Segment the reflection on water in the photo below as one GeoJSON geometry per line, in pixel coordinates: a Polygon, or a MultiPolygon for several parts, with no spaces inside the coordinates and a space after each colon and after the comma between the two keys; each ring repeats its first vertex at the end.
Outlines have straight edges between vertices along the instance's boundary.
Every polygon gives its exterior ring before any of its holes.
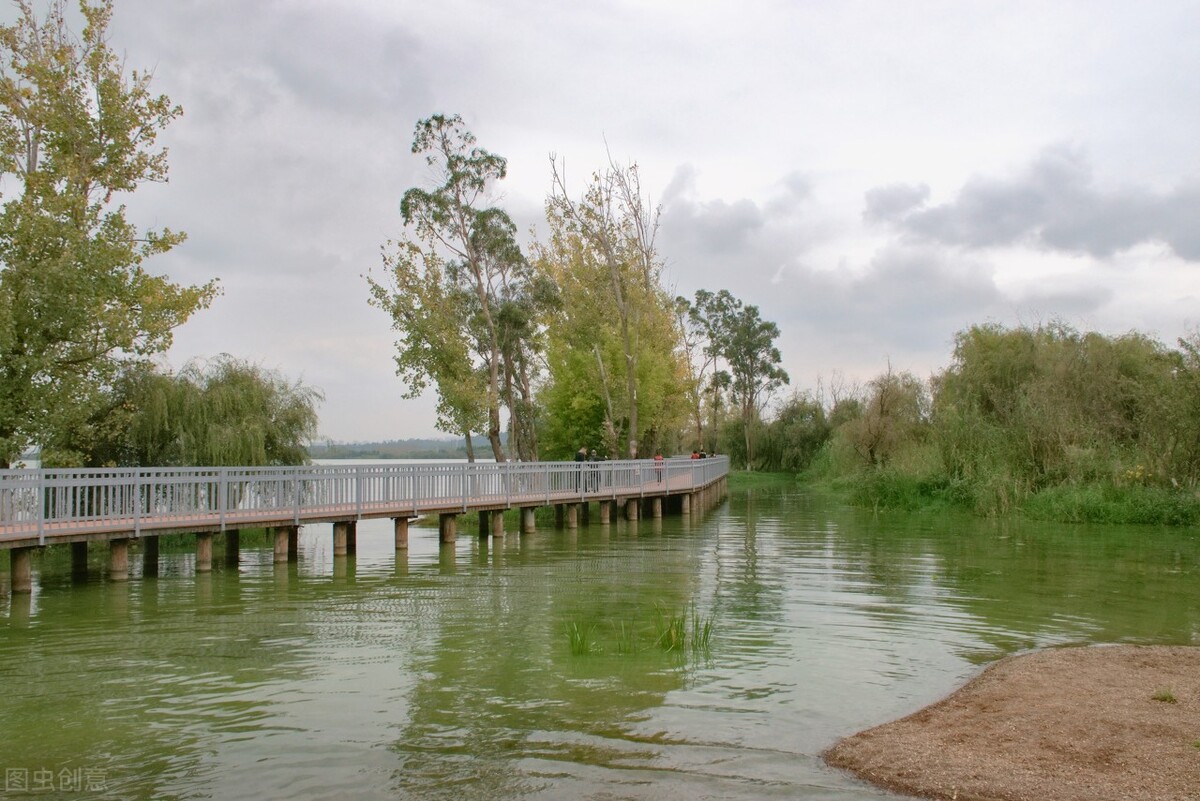
{"type": "Polygon", "coordinates": [[[703,520],[640,521],[484,541],[465,535],[452,547],[438,547],[436,530],[413,528],[410,553],[393,554],[390,520],[360,522],[357,557],[334,557],[328,525],[303,529],[299,563],[275,566],[269,542],[244,535],[239,566],[197,575],[189,544],[163,543],[160,575],[123,583],[106,581],[103,549],[94,547],[89,580],[72,580],[69,551],[40,557],[34,597],[0,597],[0,764],[7,777],[48,778],[65,797],[66,781],[90,779],[92,790],[74,797],[149,798],[355,798],[853,799],[890,797],[821,765],[818,753],[842,735],[912,710],[950,691],[987,661],[1022,649],[1053,644],[1099,642],[1196,643],[1200,638],[1199,545],[1193,532],[1059,527],[870,513],[830,506],[798,489],[741,493],[703,520]],[[692,608],[715,629],[709,648],[668,653],[653,644],[656,620],[692,608]],[[566,632],[572,624],[593,632],[592,652],[573,655],[566,632]]]}

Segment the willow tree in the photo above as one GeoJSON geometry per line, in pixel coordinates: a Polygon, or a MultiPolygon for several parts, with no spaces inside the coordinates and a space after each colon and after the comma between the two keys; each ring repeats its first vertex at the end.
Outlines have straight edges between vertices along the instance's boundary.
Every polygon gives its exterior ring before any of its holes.
{"type": "MultiPolygon", "coordinates": [[[[152,466],[287,465],[308,463],[307,445],[317,436],[319,391],[273,371],[224,354],[209,360],[193,360],[176,374],[162,372],[147,364],[128,365],[106,394],[107,403],[91,418],[89,430],[74,433],[72,445],[87,444],[85,466],[152,466]]],[[[43,453],[50,465],[57,461],[57,443],[52,443],[43,453]]]]}
{"type": "Polygon", "coordinates": [[[635,457],[658,446],[677,431],[686,412],[686,373],[672,301],[662,285],[662,262],[655,247],[658,214],[642,196],[636,166],[620,167],[614,164],[596,175],[579,199],[570,196],[561,168],[553,161],[553,191],[546,204],[550,238],[537,246],[539,269],[555,283],[560,294],[556,312],[550,317],[548,355],[550,377],[544,392],[549,419],[562,430],[555,434],[559,450],[566,446],[565,437],[602,437],[613,455],[635,457]]]}
{"type": "MultiPolygon", "coordinates": [[[[411,152],[423,155],[437,185],[429,189],[414,187],[405,192],[400,206],[406,230],[391,254],[384,253],[389,276],[387,284],[369,278],[373,304],[391,313],[397,334],[397,371],[413,383],[436,382],[442,409],[439,426],[461,426],[474,418],[472,394],[460,391],[467,376],[477,370],[482,376],[487,435],[497,462],[506,460],[501,438],[501,407],[512,395],[506,392],[505,364],[518,364],[512,359],[514,330],[504,330],[504,304],[522,293],[531,273],[515,238],[515,227],[503,209],[485,205],[493,184],[506,176],[506,159],[476,146],[476,141],[459,116],[435,115],[416,124],[411,152]],[[437,309],[424,307],[432,296],[440,301],[437,309]],[[425,352],[414,356],[407,351],[415,348],[425,352]],[[414,306],[423,308],[418,312],[407,311],[414,306]]],[[[525,407],[509,400],[510,413],[521,414],[525,407]]],[[[457,428],[469,439],[471,430],[457,428]]]]}
{"type": "Polygon", "coordinates": [[[0,210],[0,465],[6,465],[30,442],[44,442],[83,423],[127,361],[162,352],[171,345],[173,329],[215,297],[214,283],[185,287],[146,270],[144,260],[178,245],[185,236],[170,230],[141,230],[128,219],[120,198],[147,182],[164,182],[167,176],[166,150],[156,148],[156,136],[182,113],[166,96],[151,94],[149,73],[128,72],[108,43],[112,2],[79,3],[85,25],[80,35],[69,29],[64,0],[51,0],[46,16],[39,18],[29,0],[17,0],[17,22],[0,28],[0,183],[9,197],[0,210]]]}

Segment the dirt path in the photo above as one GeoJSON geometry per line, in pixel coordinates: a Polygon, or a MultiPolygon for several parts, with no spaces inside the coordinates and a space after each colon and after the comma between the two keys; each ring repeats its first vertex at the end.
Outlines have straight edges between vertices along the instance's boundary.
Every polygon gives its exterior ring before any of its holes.
{"type": "Polygon", "coordinates": [[[1161,801],[1200,801],[1200,647],[1113,646],[1053,649],[1001,660],[949,697],[910,716],[848,737],[823,754],[829,764],[853,771],[866,780],[898,792],[932,798],[965,801],[1110,801],[1131,799],[1161,801]]]}

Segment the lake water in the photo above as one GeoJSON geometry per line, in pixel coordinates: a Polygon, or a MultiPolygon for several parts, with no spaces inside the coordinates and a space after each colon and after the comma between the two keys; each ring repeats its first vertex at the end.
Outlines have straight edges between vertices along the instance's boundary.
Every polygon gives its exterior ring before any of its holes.
{"type": "Polygon", "coordinates": [[[329,526],[303,528],[299,563],[275,567],[267,541],[244,542],[239,565],[196,575],[190,541],[164,545],[158,578],[134,578],[112,583],[105,577],[106,548],[93,547],[90,580],[73,583],[66,548],[39,558],[33,597],[0,596],[0,764],[9,797],[157,799],[880,799],[893,797],[823,765],[818,754],[840,737],[914,710],[950,692],[991,660],[1029,648],[1062,644],[1112,642],[1196,644],[1200,641],[1200,541],[1194,531],[1071,527],[871,513],[830,504],[798,488],[740,492],[703,518],[554,530],[482,544],[464,517],[456,547],[439,548],[435,529],[413,529],[408,557],[395,558],[389,520],[360,522],[357,557],[334,560],[329,526]],[[667,651],[655,640],[678,615],[711,629],[707,644],[667,651]]]}

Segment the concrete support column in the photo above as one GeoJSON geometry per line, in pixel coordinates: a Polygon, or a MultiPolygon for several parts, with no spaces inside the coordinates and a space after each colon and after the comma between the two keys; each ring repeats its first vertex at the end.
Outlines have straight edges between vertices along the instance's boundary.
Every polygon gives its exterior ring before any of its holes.
{"type": "Polygon", "coordinates": [[[487,538],[490,532],[490,517],[492,513],[487,510],[480,510],[478,513],[478,536],[481,538],[487,538]]]}
{"type": "Polygon", "coordinates": [[[439,538],[441,543],[452,543],[456,541],[457,534],[456,525],[457,514],[452,513],[439,514],[439,538]]]}
{"type": "Polygon", "coordinates": [[[336,557],[347,555],[348,525],[346,521],[335,521],[333,524],[333,555],[336,557]]]}
{"type": "Polygon", "coordinates": [[[395,550],[408,550],[408,534],[409,522],[408,518],[393,518],[394,532],[394,542],[395,550]]]}
{"type": "Polygon", "coordinates": [[[686,493],[680,496],[681,512],[682,514],[687,515],[691,512],[691,493],[686,493]]]}
{"type": "Polygon", "coordinates": [[[598,510],[599,522],[603,525],[610,524],[611,511],[613,503],[612,501],[600,501],[598,505],[598,510]]]}
{"type": "Polygon", "coordinates": [[[129,573],[129,562],[128,558],[129,544],[129,539],[114,539],[109,542],[110,548],[109,571],[110,579],[116,581],[123,581],[128,579],[129,573]]]}
{"type": "Polygon", "coordinates": [[[525,534],[533,534],[536,530],[536,519],[535,515],[536,507],[522,507],[520,510],[520,533],[525,534]]]}
{"type": "Polygon", "coordinates": [[[504,511],[500,510],[492,512],[491,521],[491,533],[493,538],[503,538],[505,535],[504,511]]]}
{"type": "Polygon", "coordinates": [[[71,542],[72,568],[72,574],[76,577],[86,577],[88,570],[88,551],[87,542],[71,542]]]}
{"type": "Polygon", "coordinates": [[[572,529],[578,528],[579,523],[578,519],[579,513],[579,505],[575,503],[566,504],[566,527],[572,529]]]}
{"type": "Polygon", "coordinates": [[[274,528],[274,547],[273,560],[275,564],[287,563],[289,554],[289,532],[287,527],[274,528]]]}
{"type": "Polygon", "coordinates": [[[225,561],[227,566],[236,567],[240,564],[240,531],[237,529],[230,529],[225,531],[224,535],[225,539],[225,561]]]}
{"type": "Polygon", "coordinates": [[[657,496],[650,499],[651,513],[652,518],[657,518],[661,519],[663,516],[663,499],[661,496],[657,496]]]}
{"type": "Polygon", "coordinates": [[[633,521],[639,520],[639,510],[640,500],[637,498],[631,498],[626,501],[625,507],[626,519],[633,521]]]}
{"type": "Polygon", "coordinates": [[[14,595],[23,594],[30,594],[32,590],[32,555],[33,547],[23,547],[10,549],[11,591],[14,595]]]}
{"type": "Polygon", "coordinates": [[[212,549],[213,536],[211,532],[201,532],[196,535],[196,564],[195,568],[197,573],[202,573],[211,572],[212,568],[212,549]]]}
{"type": "Polygon", "coordinates": [[[347,555],[356,555],[357,549],[357,520],[347,522],[347,555]]]}
{"type": "Polygon", "coordinates": [[[287,557],[289,562],[294,562],[298,561],[298,526],[289,526],[287,529],[287,557]]]}

